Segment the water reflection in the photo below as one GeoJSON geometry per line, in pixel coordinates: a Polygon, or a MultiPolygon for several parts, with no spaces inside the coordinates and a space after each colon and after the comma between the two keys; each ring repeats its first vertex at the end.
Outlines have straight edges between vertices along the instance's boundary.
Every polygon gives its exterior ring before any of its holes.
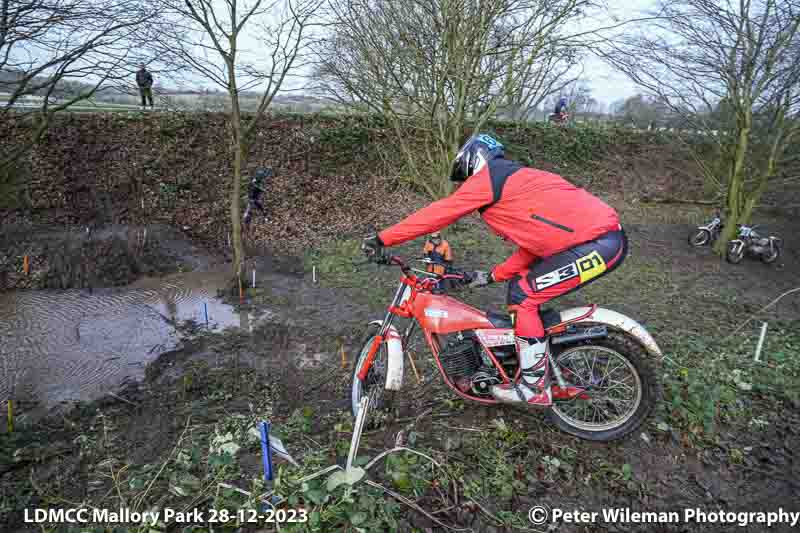
{"type": "Polygon", "coordinates": [[[142,377],[145,364],[162,352],[176,346],[179,338],[173,325],[190,319],[204,326],[207,312],[209,328],[239,327],[251,331],[259,321],[269,317],[269,313],[239,312],[216,299],[217,291],[225,287],[227,274],[187,273],[158,279],[144,279],[125,289],[42,291],[23,291],[0,294],[0,399],[11,397],[52,406],[63,401],[92,399],[112,390],[126,379],[142,377]]]}

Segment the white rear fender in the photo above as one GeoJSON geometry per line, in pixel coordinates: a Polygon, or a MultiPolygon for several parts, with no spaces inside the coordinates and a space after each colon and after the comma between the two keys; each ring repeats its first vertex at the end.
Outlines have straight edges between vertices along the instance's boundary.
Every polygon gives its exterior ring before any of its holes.
{"type": "MultiPolygon", "coordinates": [[[[385,390],[399,391],[402,387],[404,368],[404,356],[401,337],[394,326],[390,326],[388,331],[386,340],[388,357],[386,373],[386,383],[385,390]]],[[[376,320],[369,323],[372,325],[382,326],[384,321],[376,320]]]]}
{"type": "MultiPolygon", "coordinates": [[[[663,359],[663,354],[655,341],[646,329],[640,324],[629,317],[615,311],[598,307],[591,315],[577,322],[578,323],[585,322],[598,323],[606,325],[611,328],[623,331],[637,339],[650,354],[663,359]]],[[[579,307],[560,311],[561,319],[564,322],[574,319],[586,314],[590,311],[590,307],[579,307]]]]}

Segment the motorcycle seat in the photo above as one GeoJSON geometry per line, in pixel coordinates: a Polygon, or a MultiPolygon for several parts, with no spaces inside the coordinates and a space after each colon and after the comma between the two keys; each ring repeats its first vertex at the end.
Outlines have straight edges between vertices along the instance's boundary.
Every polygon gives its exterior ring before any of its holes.
{"type": "MultiPolygon", "coordinates": [[[[513,328],[513,323],[510,315],[506,313],[491,311],[490,309],[486,314],[488,320],[494,327],[499,328],[509,329],[513,328]]],[[[540,307],[539,313],[545,329],[552,327],[562,322],[561,316],[559,312],[553,309],[541,309],[540,307]]]]}

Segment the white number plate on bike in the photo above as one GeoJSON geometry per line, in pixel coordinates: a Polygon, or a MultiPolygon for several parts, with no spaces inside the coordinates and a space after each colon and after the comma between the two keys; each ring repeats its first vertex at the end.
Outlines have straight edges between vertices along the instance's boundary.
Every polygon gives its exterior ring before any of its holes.
{"type": "Polygon", "coordinates": [[[490,330],[476,330],[475,332],[481,342],[487,347],[510,345],[515,343],[515,336],[513,330],[509,330],[508,332],[501,332],[489,329],[490,330]]]}

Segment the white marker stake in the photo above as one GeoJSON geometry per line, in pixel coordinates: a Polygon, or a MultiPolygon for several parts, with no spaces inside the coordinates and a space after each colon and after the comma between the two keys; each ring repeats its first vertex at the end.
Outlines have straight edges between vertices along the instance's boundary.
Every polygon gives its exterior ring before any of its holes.
{"type": "Polygon", "coordinates": [[[765,339],[767,327],[768,326],[767,322],[763,322],[758,343],[756,349],[754,361],[760,362],[760,356],[763,346],[765,339]]]}
{"type": "Polygon", "coordinates": [[[363,428],[367,413],[369,404],[369,396],[364,396],[361,400],[358,414],[355,421],[351,444],[346,465],[346,470],[351,470],[354,461],[357,453],[363,428]]]}
{"type": "Polygon", "coordinates": [[[255,269],[253,269],[252,274],[252,287],[255,288],[256,286],[256,273],[255,269]]]}
{"type": "Polygon", "coordinates": [[[316,283],[316,267],[314,266],[313,265],[312,270],[313,282],[316,283]]]}

